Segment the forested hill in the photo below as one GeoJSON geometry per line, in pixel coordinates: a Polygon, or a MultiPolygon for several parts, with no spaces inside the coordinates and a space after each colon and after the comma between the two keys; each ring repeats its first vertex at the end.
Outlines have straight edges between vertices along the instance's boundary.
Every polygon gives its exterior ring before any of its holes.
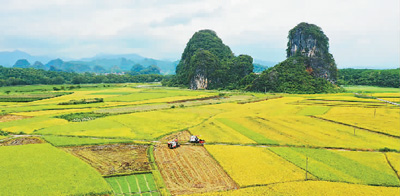
{"type": "Polygon", "coordinates": [[[164,81],[163,85],[172,86],[180,86],[192,89],[238,89],[245,77],[252,73],[254,68],[253,63],[253,58],[248,55],[243,55],[235,56],[229,47],[223,43],[223,42],[214,31],[207,29],[196,32],[188,42],[184,50],[180,61],[176,68],[176,75],[168,81],[164,81]]]}

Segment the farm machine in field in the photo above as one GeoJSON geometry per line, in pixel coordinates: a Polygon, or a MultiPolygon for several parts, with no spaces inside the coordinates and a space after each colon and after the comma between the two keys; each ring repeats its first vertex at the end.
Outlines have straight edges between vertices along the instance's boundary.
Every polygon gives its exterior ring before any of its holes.
{"type": "Polygon", "coordinates": [[[204,144],[205,142],[205,140],[199,139],[198,136],[194,135],[193,134],[190,138],[189,142],[192,143],[197,143],[204,144]]]}
{"type": "Polygon", "coordinates": [[[171,149],[173,149],[181,146],[180,145],[178,142],[178,139],[173,139],[175,140],[172,140],[168,142],[168,147],[171,149]]]}

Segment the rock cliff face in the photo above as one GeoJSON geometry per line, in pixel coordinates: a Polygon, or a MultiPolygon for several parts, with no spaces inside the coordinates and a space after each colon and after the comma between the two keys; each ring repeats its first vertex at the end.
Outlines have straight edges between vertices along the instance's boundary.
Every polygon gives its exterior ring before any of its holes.
{"type": "Polygon", "coordinates": [[[202,74],[197,74],[192,78],[191,83],[191,84],[190,88],[194,90],[201,89],[207,89],[208,85],[208,78],[206,77],[202,74]]]}
{"type": "Polygon", "coordinates": [[[328,37],[324,34],[320,27],[312,24],[305,23],[301,23],[289,31],[287,49],[287,57],[298,56],[300,55],[309,58],[309,62],[306,68],[307,72],[316,77],[324,78],[332,83],[335,83],[337,79],[337,67],[332,55],[329,52],[329,41],[328,37]]]}

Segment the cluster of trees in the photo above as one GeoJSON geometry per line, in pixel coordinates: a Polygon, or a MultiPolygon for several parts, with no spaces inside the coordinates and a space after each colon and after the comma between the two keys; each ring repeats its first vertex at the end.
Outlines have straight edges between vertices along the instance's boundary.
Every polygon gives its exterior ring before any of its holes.
{"type": "Polygon", "coordinates": [[[114,74],[102,75],[98,75],[94,73],[76,73],[57,71],[46,71],[41,69],[25,68],[7,68],[0,66],[0,86],[24,85],[39,84],[71,84],[94,83],[131,83],[154,82],[158,82],[162,80],[164,76],[157,74],[133,75],[129,74],[119,75],[114,74]]]}
{"type": "Polygon", "coordinates": [[[160,68],[154,65],[151,65],[147,67],[145,67],[139,64],[136,64],[131,68],[130,73],[131,75],[135,75],[150,74],[161,74],[160,72],[160,68]]]}
{"type": "Polygon", "coordinates": [[[353,69],[349,68],[347,69],[343,69],[339,70],[339,76],[338,83],[342,85],[366,85],[373,86],[388,87],[392,87],[399,88],[400,84],[400,68],[394,69],[381,70],[363,69],[353,69]]]}
{"type": "Polygon", "coordinates": [[[179,86],[194,89],[222,89],[238,89],[241,80],[247,75],[253,72],[253,60],[251,56],[245,55],[234,56],[230,48],[224,44],[214,31],[210,30],[200,30],[194,34],[187,44],[180,61],[176,69],[176,75],[163,81],[163,85],[170,86],[179,86]]]}
{"type": "Polygon", "coordinates": [[[306,68],[309,63],[310,59],[306,57],[302,56],[293,56],[278,64],[273,67],[268,69],[258,76],[254,76],[248,79],[249,81],[253,79],[250,85],[246,86],[246,90],[264,92],[264,91],[271,92],[275,92],[294,93],[301,94],[305,93],[307,94],[333,92],[343,91],[343,89],[331,84],[329,81],[323,78],[313,76],[308,72],[306,68]]]}

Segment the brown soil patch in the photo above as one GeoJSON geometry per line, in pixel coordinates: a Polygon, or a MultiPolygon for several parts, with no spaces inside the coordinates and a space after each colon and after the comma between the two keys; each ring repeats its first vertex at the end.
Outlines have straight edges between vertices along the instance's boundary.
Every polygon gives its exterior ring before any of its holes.
{"type": "Polygon", "coordinates": [[[159,140],[161,142],[164,144],[165,142],[165,144],[169,141],[170,141],[174,139],[178,139],[179,144],[180,143],[184,143],[189,142],[191,134],[187,131],[183,131],[175,133],[174,133],[166,136],[159,140]]]}
{"type": "Polygon", "coordinates": [[[148,146],[144,145],[122,144],[110,144],[108,145],[85,146],[73,147],[68,147],[62,148],[66,151],[72,154],[88,163],[93,167],[97,169],[102,175],[106,175],[128,173],[132,173],[136,171],[147,171],[151,170],[149,161],[147,155],[147,150],[148,146]]]}
{"type": "Polygon", "coordinates": [[[0,122],[6,122],[10,121],[19,120],[27,118],[33,118],[29,116],[10,115],[8,114],[6,115],[0,115],[0,122]]]}
{"type": "Polygon", "coordinates": [[[222,168],[209,154],[204,147],[200,146],[184,145],[175,149],[169,149],[166,144],[162,144],[155,147],[154,153],[156,162],[158,166],[167,188],[173,195],[186,194],[200,193],[214,191],[219,191],[233,189],[238,187],[234,181],[226,174],[222,168]]]}
{"type": "Polygon", "coordinates": [[[45,141],[44,141],[38,137],[16,137],[18,138],[13,138],[5,141],[1,143],[0,142],[0,146],[10,146],[21,145],[32,144],[36,144],[45,143],[45,141]]]}

